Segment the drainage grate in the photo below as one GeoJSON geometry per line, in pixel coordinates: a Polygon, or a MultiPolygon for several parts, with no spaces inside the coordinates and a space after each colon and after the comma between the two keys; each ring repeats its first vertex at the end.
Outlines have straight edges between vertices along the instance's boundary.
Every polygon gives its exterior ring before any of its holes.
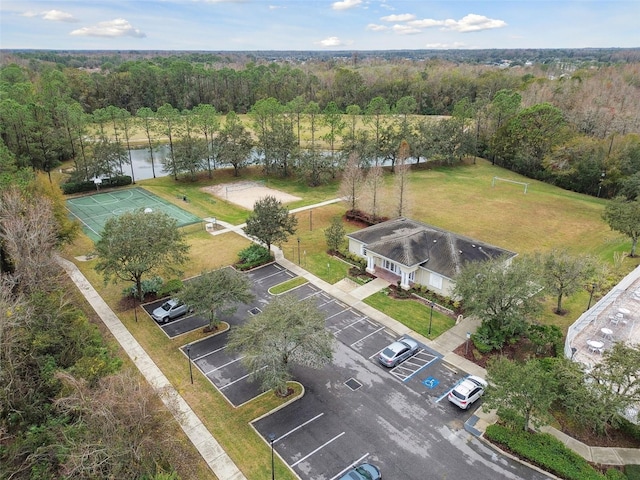
{"type": "Polygon", "coordinates": [[[350,389],[354,391],[362,387],[362,386],[363,385],[353,378],[351,378],[345,382],[345,386],[346,384],[350,389]]]}
{"type": "Polygon", "coordinates": [[[249,310],[250,315],[251,314],[255,316],[262,312],[261,311],[258,307],[257,307],[255,307],[249,310]]]}

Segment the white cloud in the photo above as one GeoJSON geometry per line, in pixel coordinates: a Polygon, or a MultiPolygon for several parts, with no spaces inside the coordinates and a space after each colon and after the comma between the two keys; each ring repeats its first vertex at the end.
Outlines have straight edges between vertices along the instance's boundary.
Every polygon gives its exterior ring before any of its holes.
{"type": "Polygon", "coordinates": [[[49,10],[40,12],[30,11],[24,12],[21,16],[30,17],[40,17],[45,20],[53,21],[70,22],[76,22],[78,21],[72,14],[65,12],[57,10],[49,10]]]}
{"type": "Polygon", "coordinates": [[[478,31],[497,28],[501,28],[507,26],[507,23],[502,20],[495,19],[491,19],[485,16],[474,14],[469,14],[458,21],[446,20],[446,28],[460,32],[467,32],[478,31]]]}
{"type": "Polygon", "coordinates": [[[405,22],[410,21],[415,19],[415,15],[411,14],[401,14],[399,15],[390,15],[382,17],[381,16],[381,20],[389,22],[405,22]]]}
{"type": "Polygon", "coordinates": [[[408,34],[416,34],[421,32],[421,30],[417,28],[407,25],[395,24],[392,28],[393,31],[399,34],[405,35],[408,34]]]}
{"type": "Polygon", "coordinates": [[[268,9],[271,10],[276,10],[285,8],[286,7],[275,5],[269,5],[268,9]]]}
{"type": "Polygon", "coordinates": [[[362,3],[362,0],[340,0],[342,1],[337,1],[332,4],[332,9],[337,10],[345,10],[356,7],[362,3]]]}
{"type": "Polygon", "coordinates": [[[328,37],[316,43],[324,47],[333,47],[345,45],[345,43],[341,41],[338,37],[332,36],[333,37],[328,37]]]}
{"type": "Polygon", "coordinates": [[[455,42],[451,44],[438,43],[434,43],[426,44],[423,48],[430,49],[443,49],[464,48],[465,44],[461,42],[455,42]]]}
{"type": "Polygon", "coordinates": [[[133,27],[127,20],[121,18],[109,21],[101,22],[95,25],[89,27],[85,27],[73,31],[69,34],[76,36],[116,37],[120,37],[129,36],[139,38],[147,37],[145,33],[133,27]]]}
{"type": "Polygon", "coordinates": [[[54,21],[71,22],[76,22],[78,21],[73,15],[69,13],[56,10],[50,10],[42,13],[44,18],[42,19],[54,21]]]}
{"type": "Polygon", "coordinates": [[[389,29],[389,27],[384,25],[372,24],[368,24],[366,28],[367,30],[376,31],[385,31],[389,29]]]}
{"type": "Polygon", "coordinates": [[[502,20],[492,19],[485,16],[474,14],[469,14],[459,20],[450,19],[442,20],[429,19],[415,20],[407,22],[410,25],[417,28],[423,28],[442,27],[442,30],[450,30],[464,33],[504,27],[508,24],[502,20]]]}
{"type": "Polygon", "coordinates": [[[417,28],[430,28],[438,26],[443,26],[445,22],[443,21],[432,19],[421,19],[423,20],[419,20],[409,21],[408,24],[417,28]]]}

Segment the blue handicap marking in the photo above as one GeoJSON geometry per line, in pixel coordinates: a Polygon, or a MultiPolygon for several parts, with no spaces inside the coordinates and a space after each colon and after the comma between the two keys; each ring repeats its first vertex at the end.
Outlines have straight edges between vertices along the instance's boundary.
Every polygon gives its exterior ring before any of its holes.
{"type": "Polygon", "coordinates": [[[427,387],[431,389],[432,389],[438,385],[439,384],[439,380],[435,379],[436,378],[430,376],[421,382],[427,387]]]}

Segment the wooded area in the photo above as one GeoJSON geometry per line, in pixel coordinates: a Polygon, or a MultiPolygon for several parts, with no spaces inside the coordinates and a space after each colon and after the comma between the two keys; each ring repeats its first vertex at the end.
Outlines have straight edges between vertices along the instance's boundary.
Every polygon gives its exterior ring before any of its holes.
{"type": "Polygon", "coordinates": [[[374,57],[344,61],[293,61],[287,57],[276,62],[244,56],[195,55],[151,56],[118,62],[106,61],[97,68],[85,68],[81,60],[93,65],[94,58],[49,53],[45,62],[39,54],[6,55],[0,74],[0,119],[2,126],[2,161],[49,172],[64,160],[74,159],[76,170],[74,181],[126,173],[132,141],[153,151],[160,143],[168,143],[170,153],[162,162],[174,177],[196,178],[202,171],[211,176],[217,166],[233,166],[238,174],[250,162],[262,162],[265,174],[303,176],[312,187],[333,178],[343,169],[350,154],[356,153],[362,165],[395,165],[403,140],[408,144],[409,157],[415,162],[432,161],[451,165],[468,156],[480,156],[519,173],[569,189],[596,196],[636,198],[640,180],[640,86],[639,63],[631,57],[617,63],[565,59],[541,64],[513,60],[505,64],[454,63],[440,59],[381,59],[374,57]]]}

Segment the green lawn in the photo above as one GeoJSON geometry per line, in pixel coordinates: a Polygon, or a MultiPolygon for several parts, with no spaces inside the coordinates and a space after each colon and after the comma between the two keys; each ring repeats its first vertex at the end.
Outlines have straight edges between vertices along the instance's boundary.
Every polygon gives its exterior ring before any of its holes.
{"type": "Polygon", "coordinates": [[[410,300],[402,300],[394,299],[388,296],[384,290],[375,294],[365,299],[363,302],[397,320],[414,331],[430,339],[434,339],[450,328],[455,324],[455,320],[441,313],[434,309],[432,318],[431,315],[431,308],[421,302],[410,300]],[[431,334],[429,334],[429,323],[431,323],[431,334]]]}
{"type": "MultiPolygon", "coordinates": [[[[638,265],[638,259],[625,259],[614,266],[613,259],[631,248],[629,240],[611,231],[601,218],[606,201],[566,191],[519,176],[480,160],[476,163],[454,168],[417,169],[412,172],[409,189],[409,207],[406,216],[523,254],[563,247],[573,251],[593,254],[608,264],[621,276],[638,265]],[[524,194],[520,186],[504,183],[491,186],[493,175],[530,183],[528,193],[524,194]]],[[[268,447],[247,424],[283,401],[268,393],[237,409],[232,408],[202,375],[195,374],[193,387],[188,381],[185,358],[178,351],[179,346],[203,336],[200,330],[170,341],[148,318],[135,323],[133,311],[117,311],[123,284],[106,286],[92,269],[94,262],[76,262],[94,286],[118,314],[128,328],[151,356],[248,478],[267,480],[270,476],[270,459],[268,447]]],[[[324,233],[333,216],[342,216],[347,208],[346,204],[336,204],[297,214],[299,230],[281,246],[286,258],[330,283],[335,283],[346,276],[349,265],[328,255],[324,233]]],[[[200,189],[204,186],[238,180],[228,171],[218,169],[211,180],[204,178],[197,182],[175,181],[169,177],[139,181],[139,185],[201,217],[214,217],[236,224],[244,222],[249,211],[216,198],[200,189]],[[183,194],[189,198],[188,204],[181,200],[183,194]]],[[[212,236],[202,231],[188,234],[192,259],[185,268],[184,277],[234,263],[238,252],[250,242],[234,234],[212,236]]],[[[393,300],[381,292],[365,300],[367,304],[384,312],[422,335],[434,338],[453,325],[455,321],[433,310],[432,333],[428,335],[430,308],[418,302],[393,300]]],[[[289,209],[337,197],[338,183],[312,189],[298,181],[268,178],[268,186],[299,196],[302,200],[288,205],[289,209]]],[[[586,309],[589,295],[586,291],[565,300],[568,315],[559,317],[551,313],[553,301],[549,302],[540,321],[567,327],[586,309]]],[[[66,252],[69,257],[90,254],[94,245],[83,235],[66,252]]],[[[389,213],[393,207],[393,176],[387,174],[382,195],[389,213]]],[[[277,479],[293,479],[294,475],[277,460],[276,475],[277,479]]],[[[256,168],[242,171],[242,179],[263,179],[256,168]]],[[[345,229],[350,232],[361,227],[344,222],[345,229]]],[[[207,475],[198,478],[215,478],[207,475]]]]}

